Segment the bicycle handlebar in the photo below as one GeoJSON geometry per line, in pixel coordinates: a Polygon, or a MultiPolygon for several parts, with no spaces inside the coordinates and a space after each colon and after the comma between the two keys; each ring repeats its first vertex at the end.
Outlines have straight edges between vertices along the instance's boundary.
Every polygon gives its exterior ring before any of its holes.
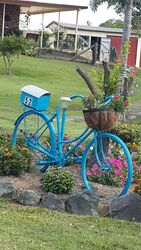
{"type": "Polygon", "coordinates": [[[83,99],[84,97],[84,96],[80,94],[76,94],[69,97],[71,100],[72,100],[76,98],[78,98],[83,99]]]}
{"type": "Polygon", "coordinates": [[[105,103],[102,104],[102,106],[104,106],[108,104],[112,101],[113,97],[111,96],[107,96],[105,99],[105,103]]]}

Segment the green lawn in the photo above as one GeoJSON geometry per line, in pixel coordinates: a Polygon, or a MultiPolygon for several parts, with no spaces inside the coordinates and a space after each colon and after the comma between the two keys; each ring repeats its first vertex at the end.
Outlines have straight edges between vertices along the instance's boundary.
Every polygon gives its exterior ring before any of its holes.
{"type": "Polygon", "coordinates": [[[140,250],[141,238],[141,224],[133,223],[125,221],[120,221],[107,218],[88,216],[78,216],[49,211],[45,209],[38,208],[18,207],[13,207],[5,203],[0,205],[0,249],[5,250],[29,250],[27,249],[34,250],[81,250],[79,249],[91,250],[140,250]]]}
{"type": "MultiPolygon", "coordinates": [[[[22,110],[19,100],[20,94],[20,90],[24,85],[34,84],[51,92],[51,97],[50,110],[54,112],[56,104],[61,96],[68,96],[77,93],[88,95],[89,91],[85,83],[75,70],[79,63],[68,62],[60,60],[56,60],[36,58],[31,57],[21,56],[19,59],[15,58],[13,66],[13,76],[11,77],[4,75],[5,70],[3,63],[2,58],[0,58],[0,107],[1,105],[0,114],[0,126],[6,130],[12,130],[14,122],[17,116],[22,110]]],[[[92,71],[92,66],[81,64],[79,64],[90,76],[94,82],[95,77],[92,71]]],[[[72,109],[77,105],[79,110],[82,105],[80,101],[72,103],[72,109]]],[[[81,115],[81,111],[74,111],[69,114],[72,115],[81,115]]]]}
{"type": "MultiPolygon", "coordinates": [[[[61,96],[68,96],[77,93],[87,96],[90,92],[83,79],[79,75],[76,71],[76,67],[79,66],[86,71],[92,81],[96,87],[97,85],[97,81],[95,73],[93,66],[84,64],[71,62],[60,60],[46,59],[29,57],[25,56],[20,56],[19,58],[15,58],[13,65],[13,76],[11,77],[4,75],[5,71],[3,62],[0,56],[0,107],[1,105],[0,114],[0,128],[3,128],[5,130],[11,130],[12,132],[14,122],[17,117],[22,111],[22,107],[19,101],[20,93],[20,89],[24,86],[30,84],[34,84],[51,92],[51,100],[49,110],[54,111],[56,104],[61,96]]],[[[82,105],[81,101],[74,101],[71,105],[71,109],[77,108],[77,110],[70,111],[68,115],[75,116],[82,116],[82,105]]],[[[133,97],[133,101],[137,101],[141,99],[141,92],[137,90],[137,95],[133,97]]],[[[141,73],[139,70],[137,82],[141,87],[141,81],[140,79],[141,73]]],[[[77,128],[77,124],[72,122],[71,127],[69,124],[69,131],[73,127],[77,128]]],[[[81,126],[85,127],[84,126],[83,121],[81,126]]]]}

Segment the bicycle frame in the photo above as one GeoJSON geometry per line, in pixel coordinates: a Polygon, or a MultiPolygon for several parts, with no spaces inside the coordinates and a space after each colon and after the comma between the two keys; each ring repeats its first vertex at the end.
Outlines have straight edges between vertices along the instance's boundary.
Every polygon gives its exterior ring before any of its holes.
{"type": "MultiPolygon", "coordinates": [[[[94,131],[94,129],[90,129],[86,128],[80,135],[75,138],[71,140],[64,140],[65,129],[66,115],[67,110],[63,110],[62,115],[62,124],[60,119],[61,115],[60,116],[60,111],[57,106],[56,114],[57,116],[57,127],[58,143],[59,159],[65,161],[67,161],[67,157],[71,155],[79,145],[87,139],[94,131]],[[74,142],[76,142],[76,144],[69,149],[65,154],[63,151],[63,145],[66,144],[70,144],[74,142]],[[61,123],[61,127],[60,125],[61,123]]],[[[74,157],[73,159],[73,157],[70,159],[75,160],[76,158],[74,157]]],[[[79,157],[79,159],[81,163],[81,159],[79,157]]]]}
{"type": "MultiPolygon", "coordinates": [[[[54,155],[54,159],[53,163],[55,163],[60,166],[64,166],[65,162],[70,161],[70,157],[69,159],[68,158],[82,142],[84,142],[94,131],[94,129],[91,129],[87,128],[78,136],[71,140],[64,140],[65,128],[66,122],[66,118],[67,110],[65,109],[62,110],[62,115],[58,104],[56,107],[56,113],[50,118],[48,122],[52,128],[52,129],[54,136],[54,144],[53,142],[54,148],[53,147],[54,155]],[[75,145],[71,146],[71,149],[64,153],[63,149],[63,145],[66,144],[70,144],[74,142],[76,142],[75,145]],[[55,129],[53,123],[54,119],[56,119],[57,125],[57,137],[56,134],[55,129]]],[[[81,161],[81,157],[77,156],[79,157],[74,156],[76,157],[71,157],[71,161],[72,160],[80,163],[81,161]]],[[[69,99],[82,98],[84,96],[77,94],[69,97],[71,98],[69,99]]],[[[42,161],[37,163],[39,165],[45,165],[49,163],[48,161],[42,161]]],[[[47,154],[50,158],[51,157],[50,153],[46,152],[46,156],[47,154]]]]}

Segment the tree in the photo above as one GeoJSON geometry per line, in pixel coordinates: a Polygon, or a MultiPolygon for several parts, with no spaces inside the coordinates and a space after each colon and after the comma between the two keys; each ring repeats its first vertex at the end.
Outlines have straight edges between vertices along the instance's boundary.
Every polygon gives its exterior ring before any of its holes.
{"type": "Polygon", "coordinates": [[[114,19],[110,19],[105,22],[100,24],[99,26],[101,27],[116,28],[123,28],[123,21],[119,19],[118,20],[114,19]]]}
{"type": "Polygon", "coordinates": [[[140,4],[140,0],[90,0],[90,5],[93,11],[96,11],[99,5],[100,5],[105,2],[107,2],[109,7],[113,5],[114,5],[116,10],[117,10],[121,9],[124,14],[123,32],[122,39],[121,49],[122,59],[122,70],[121,85],[120,92],[124,91],[123,90],[124,77],[127,75],[127,64],[128,58],[129,42],[131,29],[131,25],[133,8],[134,7],[139,4],[140,4]]]}
{"type": "Polygon", "coordinates": [[[14,35],[10,35],[12,36],[7,36],[0,40],[0,54],[3,58],[3,59],[5,66],[6,70],[6,74],[10,76],[12,75],[12,65],[14,57],[19,55],[23,52],[28,48],[28,43],[26,39],[21,36],[22,37],[18,37],[14,35]]]}

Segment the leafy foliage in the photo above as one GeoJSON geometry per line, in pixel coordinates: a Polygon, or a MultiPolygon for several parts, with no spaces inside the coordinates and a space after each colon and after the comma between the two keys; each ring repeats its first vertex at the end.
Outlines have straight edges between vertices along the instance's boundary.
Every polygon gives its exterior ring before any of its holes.
{"type": "Polygon", "coordinates": [[[27,40],[24,37],[20,36],[13,35],[9,36],[6,36],[2,39],[0,39],[0,53],[3,58],[6,70],[6,74],[11,75],[12,75],[12,66],[13,60],[15,56],[19,56],[23,51],[25,51],[28,46],[27,40]]]}
{"type": "MultiPolygon", "coordinates": [[[[14,148],[11,143],[11,137],[9,133],[5,134],[0,134],[0,175],[12,175],[19,176],[21,173],[25,172],[29,172],[31,171],[31,167],[32,159],[31,153],[28,148],[27,149],[23,143],[22,145],[22,142],[14,148]]],[[[20,139],[19,137],[19,141],[20,143],[20,139]]]]}
{"type": "MultiPolygon", "coordinates": [[[[113,68],[110,72],[110,77],[108,83],[108,95],[115,95],[116,93],[117,88],[119,83],[119,81],[121,74],[121,63],[120,61],[116,61],[116,62],[113,67],[113,68]]],[[[103,75],[102,71],[101,71],[98,69],[94,70],[96,71],[96,75],[99,88],[104,92],[103,75]]]]}
{"type": "Polygon", "coordinates": [[[136,185],[134,187],[133,192],[134,192],[140,195],[141,197],[141,178],[140,178],[138,179],[137,180],[136,185]]]}
{"type": "Polygon", "coordinates": [[[116,128],[111,131],[111,132],[115,134],[121,138],[125,143],[130,143],[129,147],[132,149],[137,147],[137,145],[141,140],[141,136],[140,132],[141,126],[139,124],[133,123],[129,122],[131,123],[119,123],[118,126],[114,127],[116,128]]]}
{"type": "Polygon", "coordinates": [[[118,20],[114,19],[110,19],[105,22],[100,24],[99,26],[101,27],[116,28],[123,28],[123,21],[119,19],[118,20]]]}
{"type": "Polygon", "coordinates": [[[43,175],[41,179],[41,183],[43,190],[47,191],[48,192],[52,192],[58,194],[62,193],[66,194],[70,192],[72,189],[74,185],[74,179],[73,177],[68,170],[57,168],[53,168],[48,171],[48,172],[43,175]]]}

